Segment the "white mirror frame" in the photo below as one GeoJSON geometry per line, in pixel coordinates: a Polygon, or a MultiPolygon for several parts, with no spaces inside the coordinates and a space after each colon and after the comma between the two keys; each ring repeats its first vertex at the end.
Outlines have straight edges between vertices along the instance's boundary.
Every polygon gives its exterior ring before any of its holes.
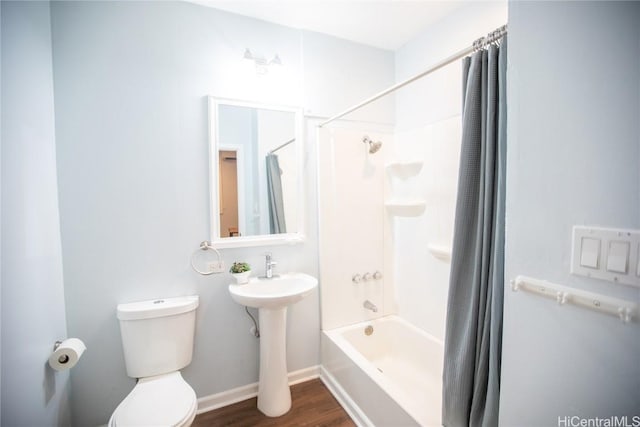
{"type": "Polygon", "coordinates": [[[305,239],[305,224],[306,208],[304,164],[305,152],[305,145],[303,123],[303,113],[301,108],[269,105],[246,101],[208,96],[209,115],[209,177],[210,199],[210,229],[212,246],[218,249],[289,244],[303,243],[305,239]],[[290,112],[295,114],[295,142],[297,149],[297,165],[300,176],[297,185],[298,222],[295,233],[288,233],[248,236],[226,237],[220,238],[220,219],[218,166],[218,109],[219,105],[225,105],[290,112]]]}

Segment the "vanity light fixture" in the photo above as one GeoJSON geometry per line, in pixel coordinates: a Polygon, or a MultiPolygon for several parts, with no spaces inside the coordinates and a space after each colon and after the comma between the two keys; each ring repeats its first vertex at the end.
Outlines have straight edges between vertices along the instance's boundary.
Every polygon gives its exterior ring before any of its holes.
{"type": "Polygon", "coordinates": [[[277,53],[274,55],[272,59],[268,60],[263,57],[256,56],[251,52],[249,48],[246,48],[243,57],[245,59],[254,61],[255,66],[257,74],[262,75],[267,74],[271,65],[282,65],[282,61],[277,53]]]}

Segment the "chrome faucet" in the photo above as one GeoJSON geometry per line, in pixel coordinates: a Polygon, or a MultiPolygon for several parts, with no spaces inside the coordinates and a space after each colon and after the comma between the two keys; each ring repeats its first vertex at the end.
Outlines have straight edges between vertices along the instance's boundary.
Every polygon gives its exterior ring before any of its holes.
{"type": "Polygon", "coordinates": [[[273,269],[277,264],[278,263],[272,260],[272,255],[271,253],[267,253],[268,254],[265,254],[266,258],[265,267],[265,278],[270,279],[274,277],[273,274],[273,269]]]}
{"type": "Polygon", "coordinates": [[[377,306],[372,303],[368,300],[365,300],[363,304],[363,307],[372,311],[376,314],[378,310],[377,306]]]}

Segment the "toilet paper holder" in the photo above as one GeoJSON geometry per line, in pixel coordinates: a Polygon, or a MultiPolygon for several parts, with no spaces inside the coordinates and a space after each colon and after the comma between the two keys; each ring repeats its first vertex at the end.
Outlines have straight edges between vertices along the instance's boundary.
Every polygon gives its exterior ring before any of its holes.
{"type": "Polygon", "coordinates": [[[64,371],[73,368],[78,362],[86,349],[86,346],[82,340],[78,338],[68,338],[64,340],[58,340],[54,343],[52,351],[48,358],[48,362],[50,367],[57,371],[64,371]]]}
{"type": "MultiPolygon", "coordinates": [[[[59,362],[62,363],[67,363],[69,360],[69,356],[65,354],[66,355],[61,355],[58,359],[59,362]]],[[[53,351],[54,353],[62,343],[64,341],[58,340],[54,342],[53,351]]]]}

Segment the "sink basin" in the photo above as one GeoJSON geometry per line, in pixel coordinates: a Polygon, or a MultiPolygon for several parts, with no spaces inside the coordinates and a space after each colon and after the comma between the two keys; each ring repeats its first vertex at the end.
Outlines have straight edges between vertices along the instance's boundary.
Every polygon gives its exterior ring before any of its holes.
{"type": "Polygon", "coordinates": [[[257,308],[278,309],[289,305],[298,302],[311,293],[318,283],[316,278],[303,273],[290,273],[275,277],[271,279],[261,278],[251,278],[249,283],[240,285],[234,284],[229,285],[229,291],[233,300],[242,305],[257,308]]]}
{"type": "Polygon", "coordinates": [[[269,417],[278,417],[289,411],[291,407],[291,398],[288,380],[286,357],[286,318],[288,306],[301,300],[312,292],[318,285],[317,278],[301,273],[288,273],[270,279],[262,278],[251,278],[249,283],[240,285],[231,284],[228,288],[233,300],[239,304],[259,309],[260,343],[260,360],[257,405],[258,409],[269,417]]]}

